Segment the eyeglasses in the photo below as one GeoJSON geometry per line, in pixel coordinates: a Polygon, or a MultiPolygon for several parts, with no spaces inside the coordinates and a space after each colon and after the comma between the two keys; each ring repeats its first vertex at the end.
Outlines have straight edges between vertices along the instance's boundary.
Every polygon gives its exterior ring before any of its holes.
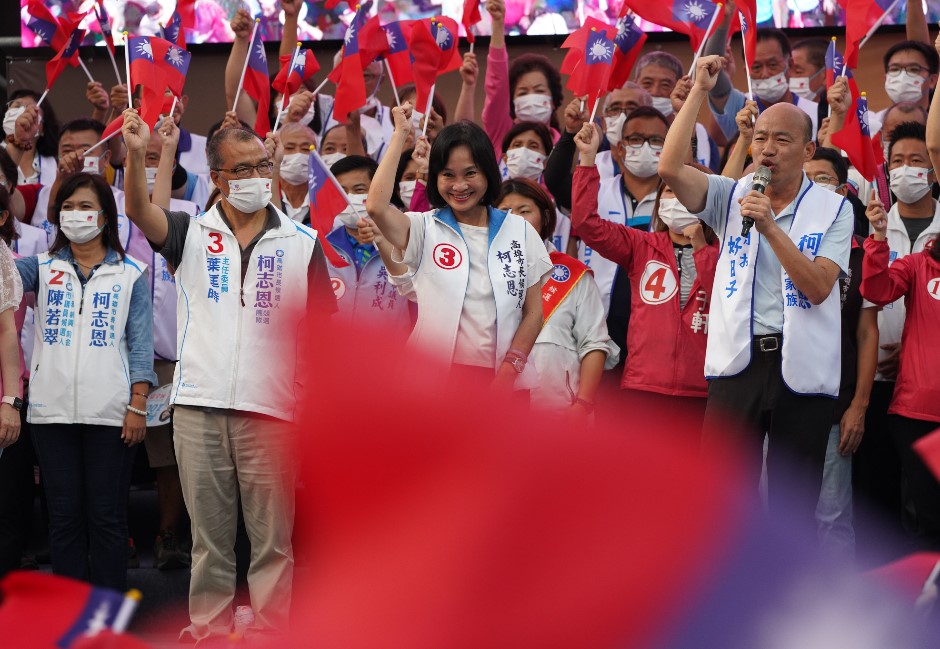
{"type": "Polygon", "coordinates": [[[234,174],[239,179],[246,179],[251,177],[253,172],[257,171],[258,175],[262,177],[270,177],[273,173],[274,164],[270,160],[266,160],[254,165],[239,165],[230,169],[218,168],[213,170],[217,172],[224,172],[234,174]]]}
{"type": "Polygon", "coordinates": [[[663,148],[665,138],[662,136],[655,135],[647,137],[637,134],[627,136],[624,140],[629,147],[637,149],[641,148],[645,143],[649,143],[650,147],[655,150],[659,150],[663,148]]]}
{"type": "Polygon", "coordinates": [[[897,74],[903,71],[914,76],[920,76],[929,71],[928,69],[916,63],[906,65],[894,64],[889,65],[887,71],[888,74],[897,74]]]}
{"type": "Polygon", "coordinates": [[[839,185],[838,179],[827,174],[822,173],[815,176],[816,177],[811,177],[810,180],[818,184],[826,184],[839,185]]]}
{"type": "Polygon", "coordinates": [[[636,107],[628,104],[614,103],[604,108],[604,114],[606,117],[615,118],[622,113],[623,114],[627,115],[636,107]]]}

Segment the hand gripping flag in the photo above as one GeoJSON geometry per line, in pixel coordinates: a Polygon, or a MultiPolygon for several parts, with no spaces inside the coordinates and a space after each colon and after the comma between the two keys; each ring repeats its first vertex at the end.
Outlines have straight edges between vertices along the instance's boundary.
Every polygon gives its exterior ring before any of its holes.
{"type": "Polygon", "coordinates": [[[850,79],[849,83],[853,99],[842,129],[831,136],[832,143],[844,151],[852,164],[866,180],[872,182],[884,161],[882,147],[871,136],[868,121],[868,110],[867,99],[864,93],[859,94],[854,79],[850,79]]]}
{"type": "Polygon", "coordinates": [[[468,41],[471,43],[475,43],[475,37],[470,28],[481,21],[482,17],[480,11],[480,0],[464,0],[461,22],[465,29],[468,41]]]}
{"type": "Polygon", "coordinates": [[[387,38],[388,49],[384,56],[386,62],[395,87],[400,87],[414,81],[412,70],[412,59],[408,40],[414,21],[397,21],[382,26],[387,38]]]}
{"type": "MultiPolygon", "coordinates": [[[[344,210],[349,203],[346,195],[315,149],[311,147],[309,159],[308,176],[308,183],[311,224],[322,234],[332,231],[335,218],[344,210]]],[[[325,255],[332,266],[339,268],[348,266],[348,263],[332,248],[325,235],[318,238],[323,247],[325,255]]]]}
{"type": "Polygon", "coordinates": [[[312,77],[319,69],[319,64],[311,50],[304,48],[298,48],[293,54],[281,56],[279,60],[282,66],[272,84],[273,88],[283,95],[283,103],[280,109],[286,108],[292,95],[298,91],[306,80],[312,77]]]}
{"type": "Polygon", "coordinates": [[[78,55],[79,46],[85,34],[84,30],[80,29],[75,25],[62,48],[46,65],[46,85],[47,89],[52,87],[58,77],[68,64],[76,68],[79,62],[78,55]]]}
{"type": "Polygon", "coordinates": [[[247,64],[244,74],[243,88],[248,95],[257,102],[256,120],[254,126],[254,131],[263,138],[270,130],[270,120],[269,116],[270,102],[270,84],[268,66],[260,29],[255,29],[250,43],[247,64]]]}
{"type": "Polygon", "coordinates": [[[713,16],[720,8],[709,0],[624,0],[624,7],[628,7],[637,15],[647,21],[689,36],[693,50],[698,50],[699,46],[707,36],[707,31],[713,16]]]}
{"type": "Polygon", "coordinates": [[[623,14],[618,18],[616,26],[616,35],[613,41],[616,47],[614,54],[608,86],[608,90],[612,91],[622,88],[629,79],[636,61],[640,55],[647,37],[645,32],[636,24],[630,15],[623,14]]]}
{"type": "Polygon", "coordinates": [[[854,69],[858,67],[858,56],[860,45],[869,32],[884,14],[892,8],[898,2],[891,0],[839,0],[839,4],[846,10],[846,51],[845,58],[849,68],[854,69]]]}

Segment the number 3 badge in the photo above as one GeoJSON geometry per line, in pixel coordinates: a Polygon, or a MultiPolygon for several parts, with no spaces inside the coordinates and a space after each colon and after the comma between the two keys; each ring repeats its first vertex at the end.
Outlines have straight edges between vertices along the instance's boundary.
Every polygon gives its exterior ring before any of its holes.
{"type": "Polygon", "coordinates": [[[447,270],[453,269],[459,267],[462,262],[462,254],[457,248],[450,244],[443,243],[436,246],[433,253],[434,262],[441,268],[447,270]]]}

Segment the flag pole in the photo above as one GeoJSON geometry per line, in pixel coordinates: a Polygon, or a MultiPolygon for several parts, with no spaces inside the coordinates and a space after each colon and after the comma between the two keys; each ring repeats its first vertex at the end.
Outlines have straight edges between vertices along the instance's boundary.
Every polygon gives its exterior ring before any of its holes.
{"type": "Polygon", "coordinates": [[[133,88],[131,85],[131,79],[129,53],[129,33],[126,31],[122,32],[124,37],[126,76],[127,82],[128,104],[129,108],[133,107],[133,102],[132,98],[133,88]]]}
{"type": "Polygon", "coordinates": [[[142,596],[139,590],[135,589],[131,589],[126,594],[122,604],[118,611],[111,629],[119,635],[125,631],[130,621],[130,619],[137,607],[142,596]]]}
{"type": "Polygon", "coordinates": [[[873,25],[859,44],[858,49],[860,50],[863,45],[869,40],[880,27],[887,18],[891,11],[893,11],[896,6],[901,0],[895,0],[885,11],[877,21],[873,25]]]}
{"type": "Polygon", "coordinates": [[[78,56],[77,58],[80,65],[83,70],[88,78],[89,82],[94,83],[94,79],[83,60],[78,56]]]}
{"type": "Polygon", "coordinates": [[[96,143],[84,151],[83,155],[87,155],[89,152],[110,140],[112,138],[121,133],[121,130],[118,130],[100,140],[96,143]]]}
{"type": "Polygon", "coordinates": [[[174,118],[173,118],[175,110],[175,106],[176,106],[179,98],[174,94],[174,98],[169,112],[168,117],[175,122],[174,118]]]}
{"type": "Polygon", "coordinates": [[[321,83],[313,92],[314,95],[317,95],[327,83],[329,80],[328,76],[321,83]]]}
{"type": "Polygon", "coordinates": [[[593,108],[589,119],[589,123],[593,124],[595,119],[598,106],[600,102],[599,101],[601,92],[599,91],[596,96],[593,108]]]}
{"type": "MultiPolygon", "coordinates": [[[[282,99],[282,107],[277,112],[276,119],[271,132],[277,132],[283,110],[289,105],[289,97],[285,95],[282,99]]],[[[301,48],[301,42],[298,41],[293,54],[289,63],[290,67],[288,71],[288,79],[298,55],[301,48]]],[[[313,101],[317,101],[315,97],[313,101]]]]}
{"type": "Polygon", "coordinates": [[[109,48],[106,42],[105,48],[108,52],[109,57],[119,86],[122,82],[116,62],[114,55],[110,47],[109,48]]]}
{"type": "Polygon", "coordinates": [[[387,57],[384,61],[385,65],[396,102],[396,107],[401,105],[399,94],[397,90],[392,72],[387,57]]]}
{"type": "Polygon", "coordinates": [[[37,102],[37,107],[41,105],[41,104],[48,94],[50,89],[46,88],[42,94],[37,102]]]}
{"type": "Polygon", "coordinates": [[[718,2],[716,6],[717,7],[714,12],[705,34],[694,56],[688,75],[694,79],[696,62],[701,56],[709,38],[711,37],[713,28],[716,25],[717,19],[723,8],[723,3],[718,2]]]}
{"type": "Polygon", "coordinates": [[[245,60],[233,102],[232,111],[236,111],[238,101],[243,85],[244,80],[251,54],[251,48],[254,45],[256,33],[259,27],[260,19],[256,18],[255,22],[249,42],[249,48],[245,60]]]}
{"type": "Polygon", "coordinates": [[[742,24],[742,48],[745,65],[748,90],[748,97],[752,102],[754,99],[751,74],[749,64],[747,57],[747,52],[746,39],[743,32],[743,16],[739,11],[739,20],[742,24]]]}
{"type": "Polygon", "coordinates": [[[430,117],[430,113],[432,109],[432,105],[436,84],[435,82],[432,86],[430,91],[425,114],[425,118],[424,125],[422,131],[422,135],[426,136],[427,128],[430,117]]]}

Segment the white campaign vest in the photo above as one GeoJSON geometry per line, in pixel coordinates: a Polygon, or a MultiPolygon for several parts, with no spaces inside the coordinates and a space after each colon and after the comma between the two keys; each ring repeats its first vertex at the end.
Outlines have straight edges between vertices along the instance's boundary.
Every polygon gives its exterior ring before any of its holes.
{"type": "MultiPolygon", "coordinates": [[[[741,237],[742,219],[738,202],[752,187],[752,173],[736,182],[729,202],[727,218],[721,232],[721,247],[712,293],[705,367],[706,378],[735,376],[745,370],[751,362],[753,292],[757,259],[761,251],[761,239],[753,229],[747,238],[741,237]]],[[[782,360],[782,375],[787,386],[797,394],[838,396],[841,362],[839,282],[835,282],[829,297],[821,305],[813,305],[792,283],[786,271],[781,269],[784,309],[782,360]]],[[[819,246],[838,214],[845,198],[811,183],[798,198],[788,236],[807,258],[814,259],[819,246]]],[[[763,254],[774,254],[766,243],[768,250],[763,254]]]]}
{"type": "Polygon", "coordinates": [[[134,283],[146,269],[146,265],[128,256],[121,263],[100,265],[83,289],[72,264],[43,253],[38,255],[39,271],[34,346],[30,384],[29,422],[39,424],[82,424],[122,426],[130,396],[131,385],[128,367],[128,348],[125,332],[134,283]]]}
{"type": "MultiPolygon", "coordinates": [[[[648,224],[651,218],[656,193],[650,194],[639,201],[635,211],[625,196],[622,187],[622,176],[619,174],[609,178],[601,178],[598,193],[598,215],[603,219],[625,226],[628,220],[635,217],[646,217],[648,224]]],[[[581,240],[578,245],[578,259],[584,263],[593,271],[595,281],[600,291],[605,310],[604,315],[606,319],[610,306],[610,297],[618,265],[595,252],[581,240]]]]}
{"type": "MultiPolygon", "coordinates": [[[[421,214],[425,221],[425,236],[423,250],[413,277],[419,310],[417,322],[409,340],[409,345],[428,351],[449,365],[452,361],[464,299],[469,281],[468,247],[449,207],[421,214]],[[458,256],[441,257],[441,250],[457,250],[458,256]],[[438,258],[447,260],[443,266],[438,258]],[[450,262],[454,257],[458,260],[455,264],[450,262]]],[[[541,277],[527,277],[526,241],[527,223],[522,217],[489,208],[489,244],[487,265],[493,289],[497,315],[496,330],[496,359],[502,359],[508,351],[522,317],[522,308],[528,288],[540,285],[541,277]],[[507,277],[504,269],[508,263],[512,277],[507,277]]],[[[534,368],[528,365],[515,384],[515,389],[527,389],[533,386],[537,378],[534,368]]]]}
{"type": "Polygon", "coordinates": [[[186,236],[182,259],[176,275],[178,293],[177,312],[178,362],[175,371],[171,400],[172,404],[230,409],[260,413],[288,421],[293,420],[296,399],[298,342],[309,336],[299,329],[306,313],[308,267],[316,244],[316,232],[293,221],[276,209],[280,222],[278,227],[268,230],[255,245],[243,285],[241,279],[241,254],[237,240],[220,216],[221,204],[216,204],[211,210],[192,220],[186,236]]]}
{"type": "Polygon", "coordinates": [[[570,238],[571,224],[570,216],[566,214],[556,207],[556,225],[551,240],[556,250],[561,252],[567,254],[568,243],[570,238]]]}
{"type": "MultiPolygon", "coordinates": [[[[940,203],[934,201],[935,213],[930,225],[919,235],[912,247],[908,233],[899,215],[897,202],[892,206],[887,215],[888,224],[886,237],[890,248],[889,265],[900,258],[923,250],[928,242],[932,240],[940,230],[940,203]]],[[[901,297],[894,302],[885,305],[878,313],[879,340],[879,361],[883,360],[889,353],[880,349],[881,345],[900,343],[906,314],[905,298],[901,297]]],[[[881,381],[886,380],[881,373],[876,373],[875,379],[881,381]]]]}
{"type": "Polygon", "coordinates": [[[339,311],[333,319],[334,323],[350,324],[354,323],[362,324],[366,323],[381,326],[382,331],[391,335],[400,332],[407,332],[410,328],[410,316],[407,298],[400,294],[396,287],[390,280],[386,267],[377,253],[366,263],[358,277],[354,263],[346,251],[334,246],[338,255],[350,264],[344,268],[337,268],[328,263],[332,286],[339,311]]]}

